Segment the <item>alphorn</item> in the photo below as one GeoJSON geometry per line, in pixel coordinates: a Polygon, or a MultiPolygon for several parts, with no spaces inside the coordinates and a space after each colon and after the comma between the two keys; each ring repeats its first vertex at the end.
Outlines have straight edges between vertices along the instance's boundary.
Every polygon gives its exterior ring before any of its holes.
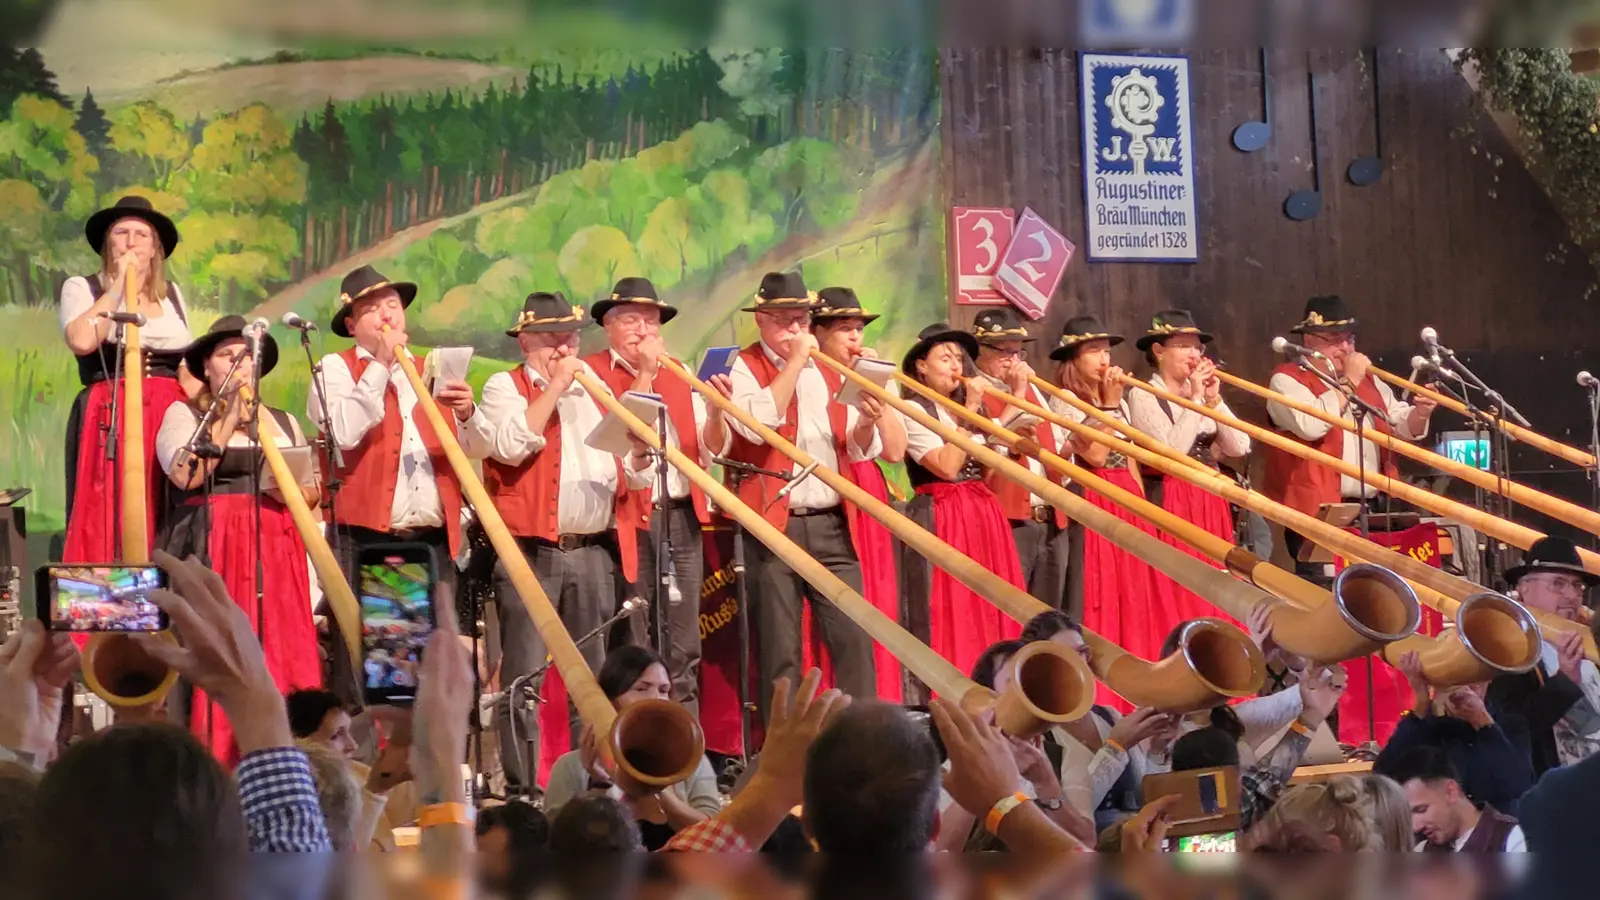
{"type": "Polygon", "coordinates": [[[1464,416],[1501,429],[1516,440],[1584,468],[1594,468],[1597,464],[1596,457],[1590,453],[1560,442],[1513,422],[1497,418],[1483,411],[1471,409],[1457,399],[1376,367],[1372,367],[1369,371],[1392,386],[1431,398],[1441,406],[1464,416]]]}
{"type": "MultiPolygon", "coordinates": [[[[656,431],[626,409],[607,389],[581,370],[575,377],[585,390],[649,447],[660,453],[747,531],[823,595],[933,691],[956,702],[973,713],[994,707],[996,724],[1007,733],[1025,738],[1040,734],[1052,726],[1081,718],[1092,706],[1094,692],[1093,677],[1078,654],[1053,642],[1034,642],[1011,658],[1013,688],[1000,695],[972,681],[960,670],[883,613],[778,529],[675,447],[664,445],[656,431]]],[[[819,466],[815,475],[830,471],[819,466]]]]}
{"type": "MultiPolygon", "coordinates": [[[[1391,477],[1359,467],[1279,433],[1213,410],[1147,384],[1134,381],[1136,385],[1172,403],[1197,412],[1219,423],[1243,432],[1267,445],[1307,460],[1325,465],[1353,479],[1364,480],[1366,484],[1416,506],[1469,525],[1479,531],[1526,550],[1545,535],[1533,529],[1490,514],[1391,477]]],[[[1579,554],[1588,572],[1600,574],[1600,555],[1579,547],[1579,554]]]]}
{"type": "Polygon", "coordinates": [[[1539,659],[1539,628],[1584,634],[1591,659],[1600,660],[1586,629],[1552,616],[1531,611],[1500,594],[1351,533],[1240,486],[1226,476],[1207,467],[1177,466],[1139,445],[1119,439],[1030,404],[1015,404],[1085,439],[1099,441],[1157,470],[1206,490],[1311,539],[1351,561],[1380,564],[1411,583],[1420,602],[1453,619],[1463,622],[1463,606],[1476,612],[1457,633],[1469,654],[1478,659],[1484,674],[1528,671],[1539,659]]]}
{"type": "MultiPolygon", "coordinates": [[[[1197,619],[1184,626],[1180,636],[1180,652],[1151,664],[1086,629],[1084,635],[1092,653],[1091,666],[1100,680],[1130,703],[1176,712],[1192,711],[1256,693],[1265,677],[1265,663],[1256,644],[1234,626],[1216,619],[1197,619]]],[[[1244,584],[1089,503],[1005,456],[969,440],[921,408],[902,400],[824,354],[813,357],[910,419],[915,420],[984,465],[1028,487],[1035,494],[1121,548],[1143,558],[1203,598],[1236,592],[1240,609],[1270,597],[1252,585],[1244,584]]]]}
{"type": "MultiPolygon", "coordinates": [[[[1600,535],[1600,514],[1563,499],[1458,462],[1407,441],[1401,440],[1371,427],[1361,427],[1359,436],[1397,454],[1428,465],[1440,471],[1596,535],[1600,535]]],[[[1219,370],[1216,374],[1224,383],[1352,433],[1357,433],[1357,425],[1314,405],[1305,403],[1268,388],[1219,370]]],[[[1146,387],[1145,383],[1129,379],[1135,386],[1146,387]]]]}
{"type": "Polygon", "coordinates": [[[684,780],[692,774],[704,756],[704,736],[697,719],[681,705],[661,699],[633,704],[620,714],[604,693],[503,520],[418,373],[407,347],[395,347],[395,358],[419,400],[418,405],[434,431],[450,465],[550,655],[582,720],[606,739],[600,742],[600,753],[615,762],[620,773],[638,784],[659,790],[684,780]]]}
{"type": "Polygon", "coordinates": [[[1252,604],[1233,591],[1208,599],[1224,613],[1244,622],[1259,603],[1269,604],[1274,640],[1288,652],[1327,663],[1362,657],[1414,633],[1420,622],[1420,610],[1415,593],[1398,575],[1373,564],[1358,564],[1343,571],[1330,591],[1298,577],[1169,512],[1141,496],[1113,484],[987,418],[909,378],[900,383],[1048,467],[1105,496],[1226,567],[1234,576],[1287,602],[1281,604],[1264,597],[1252,604]]]}
{"type": "Polygon", "coordinates": [[[1128,440],[1139,444],[1151,452],[1164,457],[1175,463],[1193,468],[1210,470],[1208,466],[1187,454],[1180,453],[1174,448],[1083,400],[1072,391],[1052,384],[1035,375],[1030,377],[1030,383],[1045,394],[1055,397],[1098,423],[1112,428],[1128,440]]]}

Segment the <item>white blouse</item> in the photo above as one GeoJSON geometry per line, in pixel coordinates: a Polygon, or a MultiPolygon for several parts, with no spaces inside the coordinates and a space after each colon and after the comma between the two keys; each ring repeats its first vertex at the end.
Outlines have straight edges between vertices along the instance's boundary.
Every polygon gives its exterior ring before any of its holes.
{"type": "MultiPolygon", "coordinates": [[[[166,351],[185,349],[193,342],[188,325],[179,314],[180,307],[187,313],[180,289],[174,283],[172,292],[177,301],[164,297],[159,301],[164,315],[148,319],[147,324],[139,328],[140,343],[144,349],[166,351]]],[[[68,278],[62,287],[58,313],[60,326],[64,334],[69,325],[89,310],[95,302],[86,276],[68,278]]],[[[118,304],[117,309],[126,310],[126,304],[124,300],[118,304]]]]}
{"type": "MultiPolygon", "coordinates": [[[[1131,389],[1126,400],[1131,418],[1130,422],[1134,427],[1182,453],[1189,454],[1198,439],[1214,434],[1223,454],[1230,457],[1244,457],[1250,453],[1251,445],[1249,437],[1237,429],[1225,427],[1220,428],[1214,419],[1176,404],[1169,403],[1170,411],[1162,406],[1162,399],[1145,390],[1131,389]]],[[[1168,388],[1158,372],[1150,377],[1149,382],[1156,388],[1177,394],[1176,390],[1168,388]]],[[[1234,416],[1224,400],[1213,410],[1221,415],[1234,416]]]]}

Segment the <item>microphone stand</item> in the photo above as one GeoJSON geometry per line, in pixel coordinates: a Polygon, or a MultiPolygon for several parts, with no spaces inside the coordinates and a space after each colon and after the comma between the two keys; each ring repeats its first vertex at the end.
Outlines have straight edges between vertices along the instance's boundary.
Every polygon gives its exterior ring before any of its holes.
{"type": "MultiPolygon", "coordinates": [[[[738,693],[740,705],[741,753],[743,763],[747,766],[751,757],[752,729],[752,717],[756,710],[750,691],[749,665],[751,641],[746,579],[745,538],[744,528],[735,521],[733,535],[733,576],[738,614],[739,655],[738,660],[738,693]]],[[[713,462],[723,467],[725,479],[730,491],[737,493],[744,478],[759,475],[782,479],[790,478],[788,474],[769,470],[746,463],[721,457],[714,457],[713,462]]]]}
{"type": "MultiPolygon", "coordinates": [[[[121,433],[118,416],[121,405],[120,399],[126,351],[124,345],[126,324],[114,319],[113,342],[116,349],[113,355],[108,416],[101,428],[105,438],[104,455],[106,463],[107,484],[117,484],[120,476],[116,471],[116,462],[119,457],[119,437],[121,433]]],[[[114,504],[108,504],[106,510],[111,523],[110,531],[113,536],[114,546],[121,548],[121,520],[114,504]]]]}
{"type": "MultiPolygon", "coordinates": [[[[534,670],[513,680],[506,688],[507,722],[512,745],[525,747],[521,759],[525,780],[522,786],[528,797],[532,799],[537,772],[538,748],[534,746],[534,738],[530,736],[521,745],[517,740],[517,718],[513,709],[520,691],[527,690],[528,697],[524,702],[526,711],[536,713],[539,704],[544,702],[541,695],[543,679],[555,663],[547,654],[546,662],[534,670]]],[[[636,596],[625,603],[621,609],[594,629],[574,641],[575,646],[581,648],[607,633],[617,623],[650,606],[649,601],[636,596]]]]}
{"type": "Polygon", "coordinates": [[[338,557],[338,529],[333,525],[336,521],[336,495],[342,484],[339,474],[343,467],[343,458],[329,409],[322,363],[314,357],[309,337],[310,329],[303,327],[300,331],[300,343],[307,359],[310,375],[310,390],[317,400],[321,410],[321,435],[317,440],[322,446],[330,471],[326,473],[326,482],[322,506],[326,512],[325,519],[328,524],[326,530],[331,548],[338,557]]]}
{"type": "MultiPolygon", "coordinates": [[[[1514,512],[1513,503],[1505,497],[1505,484],[1510,481],[1510,439],[1505,426],[1507,418],[1524,427],[1531,427],[1529,422],[1498,392],[1491,388],[1457,357],[1450,348],[1436,344],[1437,350],[1442,359],[1440,369],[1452,375],[1462,384],[1462,395],[1470,394],[1470,389],[1477,389],[1491,406],[1488,410],[1478,409],[1468,400],[1468,409],[1492,428],[1493,448],[1491,461],[1499,490],[1493,501],[1496,512],[1503,518],[1510,518],[1514,512]]],[[[1502,542],[1491,542],[1488,557],[1489,579],[1498,578],[1504,568],[1502,564],[1506,548],[1502,542]]]]}
{"type": "MultiPolygon", "coordinates": [[[[251,341],[252,371],[251,380],[252,392],[249,401],[251,412],[249,433],[252,443],[251,483],[254,524],[255,570],[254,577],[256,628],[256,636],[261,646],[265,646],[264,600],[265,584],[263,532],[262,470],[265,464],[260,423],[264,407],[260,395],[261,345],[265,338],[265,328],[261,328],[251,341]]],[[[278,484],[279,491],[298,490],[298,485],[278,484]]]]}

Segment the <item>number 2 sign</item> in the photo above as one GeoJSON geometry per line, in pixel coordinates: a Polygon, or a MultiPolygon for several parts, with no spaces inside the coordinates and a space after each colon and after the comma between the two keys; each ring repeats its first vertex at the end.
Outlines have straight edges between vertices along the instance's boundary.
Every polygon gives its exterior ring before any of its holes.
{"type": "Polygon", "coordinates": [[[953,207],[951,211],[950,232],[952,275],[951,279],[955,294],[955,302],[960,305],[1005,305],[1006,299],[995,286],[994,277],[1005,250],[1010,244],[1016,215],[1012,209],[996,208],[953,207]]]}
{"type": "Polygon", "coordinates": [[[996,273],[995,280],[1001,291],[1025,314],[1035,321],[1042,317],[1075,252],[1075,245],[1032,210],[1025,208],[1015,230],[1013,241],[1007,250],[996,273]]]}

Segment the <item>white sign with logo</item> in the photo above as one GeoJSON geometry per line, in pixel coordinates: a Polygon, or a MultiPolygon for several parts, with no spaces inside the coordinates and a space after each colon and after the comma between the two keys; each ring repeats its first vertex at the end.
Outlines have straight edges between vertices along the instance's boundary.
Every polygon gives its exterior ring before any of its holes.
{"type": "Polygon", "coordinates": [[[1188,59],[1181,57],[1084,53],[1081,70],[1088,256],[1091,261],[1197,262],[1199,254],[1193,126],[1188,59]]]}

